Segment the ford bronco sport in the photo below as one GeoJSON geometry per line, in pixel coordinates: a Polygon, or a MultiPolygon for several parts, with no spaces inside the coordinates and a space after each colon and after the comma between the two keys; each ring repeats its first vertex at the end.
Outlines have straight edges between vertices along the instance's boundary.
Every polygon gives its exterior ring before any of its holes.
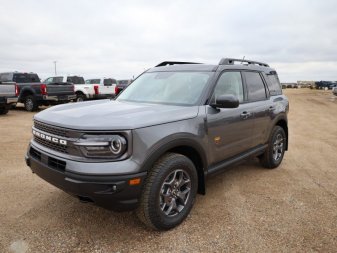
{"type": "Polygon", "coordinates": [[[187,217],[193,205],[197,193],[205,194],[205,177],[221,171],[226,167],[251,156],[257,156],[265,168],[275,168],[279,166],[288,147],[288,128],[287,124],[288,100],[282,93],[277,73],[265,63],[224,58],[218,65],[209,65],[184,62],[164,62],[144,72],[114,100],[104,100],[56,106],[43,111],[35,115],[32,131],[33,137],[29,145],[26,157],[26,162],[33,172],[50,183],[85,202],[91,202],[104,207],[120,211],[135,209],[139,219],[149,227],[160,230],[165,230],[175,227],[187,217]]]}

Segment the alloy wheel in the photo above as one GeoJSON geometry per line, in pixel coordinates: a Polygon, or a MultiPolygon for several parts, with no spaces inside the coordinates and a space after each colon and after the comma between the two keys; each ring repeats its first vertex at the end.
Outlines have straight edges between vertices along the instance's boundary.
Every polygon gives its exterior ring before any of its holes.
{"type": "Polygon", "coordinates": [[[163,183],[161,187],[160,194],[160,208],[164,215],[171,217],[176,215],[180,213],[184,209],[187,202],[189,198],[191,189],[191,182],[190,177],[187,172],[181,169],[177,169],[170,173],[166,178],[163,183]]]}
{"type": "Polygon", "coordinates": [[[277,134],[276,138],[273,144],[273,158],[276,162],[277,161],[282,157],[284,144],[284,140],[283,136],[279,133],[280,134],[277,134]]]}

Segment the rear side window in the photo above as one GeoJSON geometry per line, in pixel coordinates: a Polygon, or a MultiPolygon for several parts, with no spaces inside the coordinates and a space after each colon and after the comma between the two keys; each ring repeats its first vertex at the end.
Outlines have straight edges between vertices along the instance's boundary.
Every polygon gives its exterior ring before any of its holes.
{"type": "Polygon", "coordinates": [[[248,100],[250,101],[254,101],[265,100],[266,98],[266,92],[264,84],[262,79],[259,73],[257,72],[244,72],[245,77],[247,86],[248,94],[248,100]]]}
{"type": "Polygon", "coordinates": [[[281,85],[279,81],[278,75],[275,73],[271,73],[266,75],[267,77],[267,83],[269,90],[270,95],[281,95],[282,93],[281,85]]]}
{"type": "Polygon", "coordinates": [[[85,84],[84,78],[82,77],[74,76],[70,76],[68,77],[67,78],[67,82],[69,82],[75,84],[85,84]]]}
{"type": "Polygon", "coordinates": [[[90,81],[89,79],[89,84],[100,84],[100,79],[91,79],[90,81]]]}
{"type": "Polygon", "coordinates": [[[40,81],[40,80],[37,74],[29,73],[18,73],[13,75],[13,81],[19,83],[39,83],[40,81]]]}
{"type": "Polygon", "coordinates": [[[104,79],[104,84],[103,82],[104,86],[112,86],[112,84],[116,84],[118,82],[114,79],[110,78],[106,79],[104,79]]]}
{"type": "Polygon", "coordinates": [[[53,81],[51,82],[56,83],[62,83],[63,81],[63,77],[62,76],[60,77],[53,77],[53,81]]]}
{"type": "Polygon", "coordinates": [[[9,82],[13,81],[12,78],[12,74],[8,73],[2,73],[4,74],[0,74],[0,81],[5,82],[9,82]]]}

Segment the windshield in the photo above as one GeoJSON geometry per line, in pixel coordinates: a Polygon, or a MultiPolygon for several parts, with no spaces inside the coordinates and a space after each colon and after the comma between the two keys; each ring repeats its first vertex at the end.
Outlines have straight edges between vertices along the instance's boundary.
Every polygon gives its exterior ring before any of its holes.
{"type": "Polygon", "coordinates": [[[138,78],[119,96],[117,100],[122,101],[126,101],[150,103],[181,105],[195,105],[200,98],[212,73],[206,72],[155,72],[153,73],[145,73],[138,78]]]}

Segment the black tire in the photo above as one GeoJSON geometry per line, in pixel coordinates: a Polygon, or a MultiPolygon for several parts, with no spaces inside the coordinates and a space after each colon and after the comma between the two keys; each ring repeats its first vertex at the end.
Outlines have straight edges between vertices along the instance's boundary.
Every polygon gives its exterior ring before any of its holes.
{"type": "Polygon", "coordinates": [[[9,109],[5,107],[1,108],[0,109],[0,115],[4,115],[8,113],[9,109]]]}
{"type": "Polygon", "coordinates": [[[76,102],[81,102],[85,101],[86,98],[84,94],[78,93],[79,94],[75,94],[77,95],[76,100],[76,102]]]}
{"type": "Polygon", "coordinates": [[[36,111],[38,108],[38,104],[34,96],[30,95],[29,95],[25,97],[24,102],[24,106],[26,110],[32,112],[32,111],[36,111]]]}
{"type": "Polygon", "coordinates": [[[147,177],[143,190],[139,207],[136,212],[140,220],[148,227],[157,230],[168,230],[180,224],[188,215],[193,206],[197,192],[198,184],[197,171],[192,161],[183,155],[174,153],[167,153],[160,158],[154,165],[147,177]]]}
{"type": "Polygon", "coordinates": [[[275,126],[272,130],[267,149],[265,151],[259,158],[262,165],[266,168],[273,169],[273,168],[277,168],[281,163],[282,162],[286,146],[287,141],[285,132],[283,128],[279,126],[275,126]]]}

